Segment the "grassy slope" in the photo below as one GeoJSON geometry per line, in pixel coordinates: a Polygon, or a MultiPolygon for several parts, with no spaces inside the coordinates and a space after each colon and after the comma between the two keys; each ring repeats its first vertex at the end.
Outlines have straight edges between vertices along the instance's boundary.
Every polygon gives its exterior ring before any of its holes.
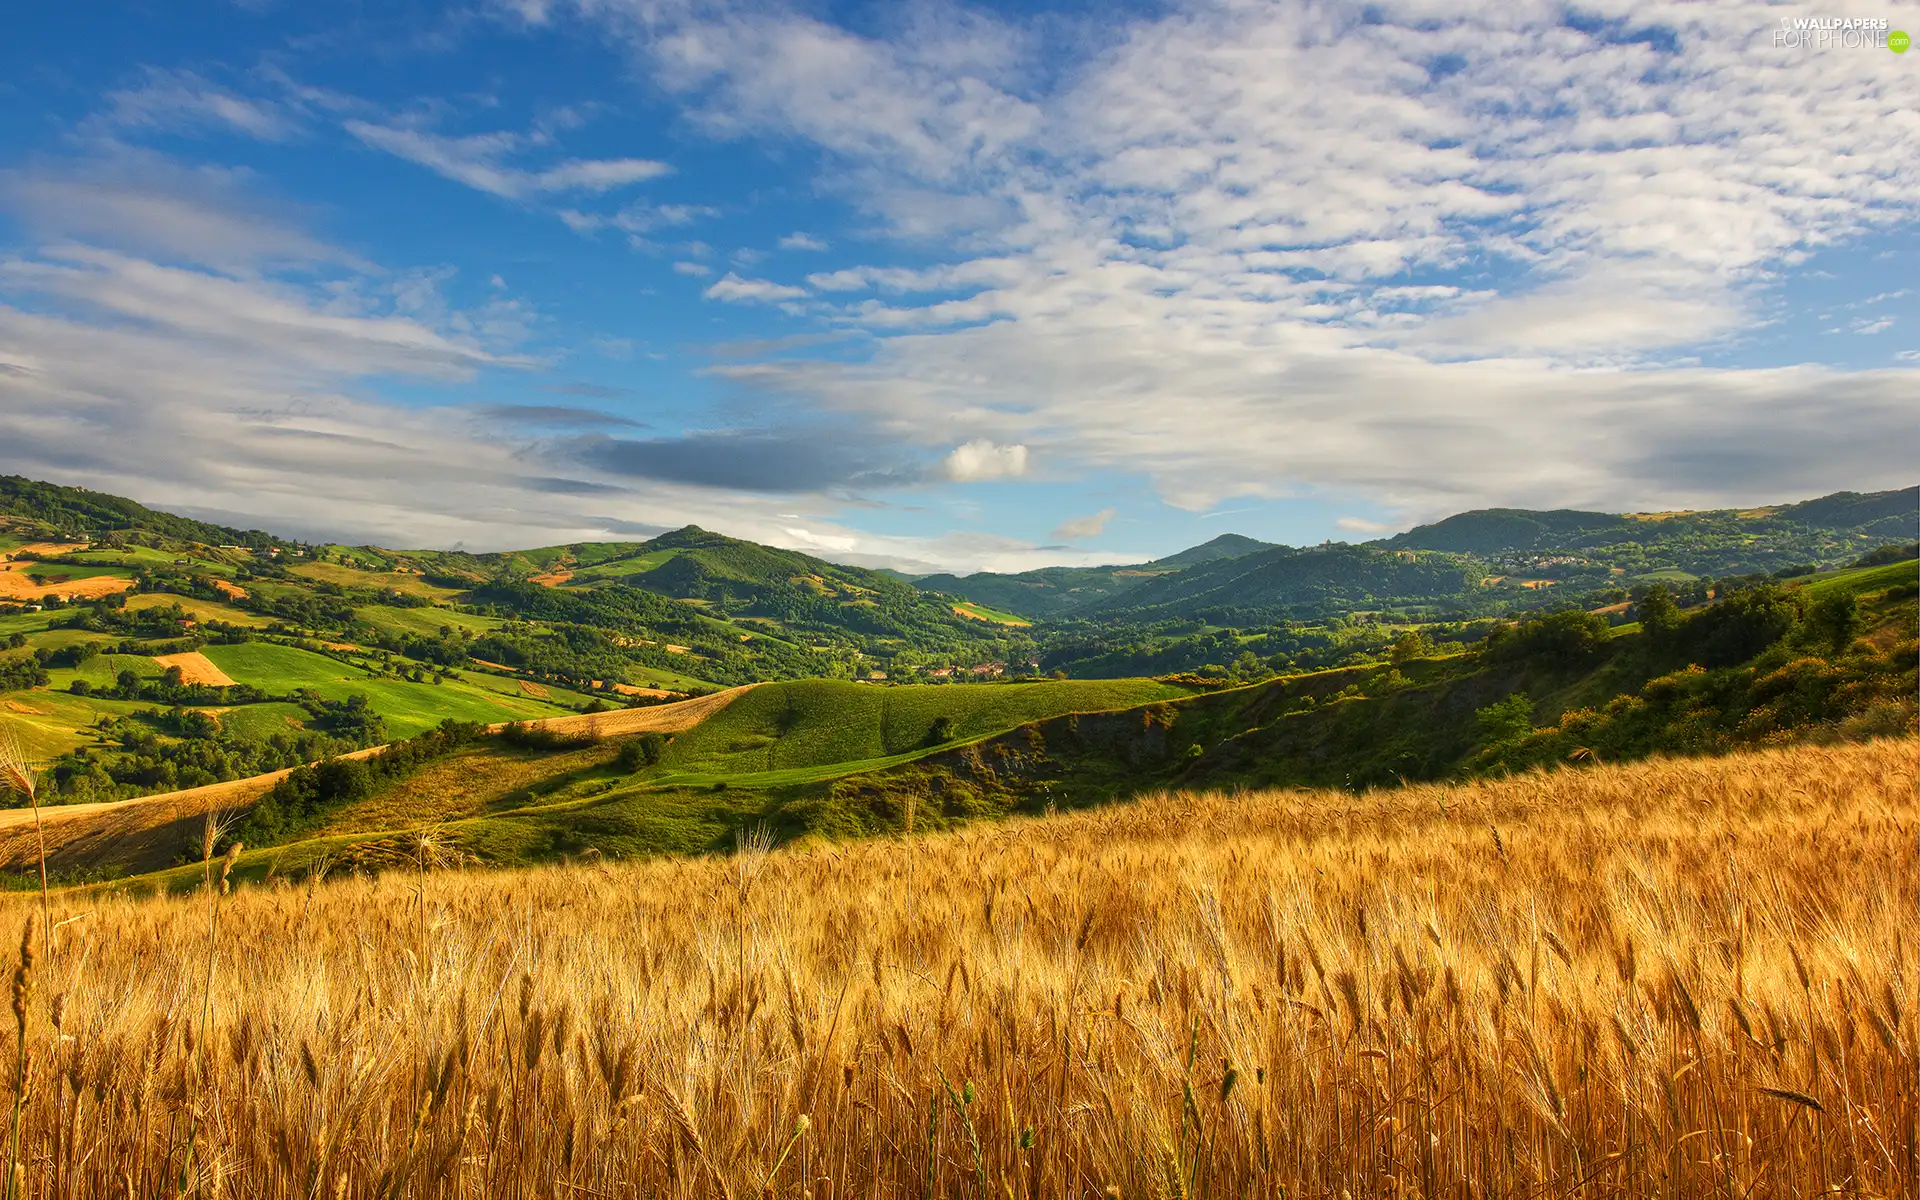
{"type": "Polygon", "coordinates": [[[244,644],[206,647],[205,654],[234,680],[280,694],[307,687],[329,700],[343,700],[356,693],[366,694],[375,710],[385,718],[394,737],[412,736],[447,719],[492,722],[556,715],[564,709],[522,694],[486,691],[463,681],[439,685],[375,678],[356,668],[330,658],[285,646],[257,642],[244,644]]]}
{"type": "Polygon", "coordinates": [[[457,612],[447,608],[409,608],[381,605],[357,607],[354,611],[357,618],[383,631],[432,637],[443,627],[480,634],[488,632],[507,623],[504,619],[457,612]]]}
{"type": "Polygon", "coordinates": [[[362,570],[333,563],[305,563],[291,568],[291,573],[304,579],[335,584],[342,587],[371,588],[424,597],[430,600],[443,601],[460,594],[460,590],[431,584],[416,575],[362,570]]]}

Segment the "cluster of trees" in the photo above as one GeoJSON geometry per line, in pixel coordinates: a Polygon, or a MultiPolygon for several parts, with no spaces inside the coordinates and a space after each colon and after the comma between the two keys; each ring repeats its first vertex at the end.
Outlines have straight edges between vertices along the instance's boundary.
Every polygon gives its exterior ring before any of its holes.
{"type": "Polygon", "coordinates": [[[194,620],[177,602],[138,609],[128,609],[125,594],[102,598],[75,609],[51,626],[89,632],[118,634],[131,639],[146,640],[174,639],[187,636],[194,620]]]}
{"type": "Polygon", "coordinates": [[[22,690],[47,684],[49,677],[44,665],[35,657],[30,656],[22,658],[0,660],[0,692],[22,690]]]}
{"type": "Polygon", "coordinates": [[[278,770],[359,748],[353,741],[316,732],[290,730],[263,738],[226,736],[213,716],[190,709],[161,710],[106,720],[99,729],[115,748],[86,747],[61,756],[50,765],[43,778],[41,801],[59,804],[114,800],[161,791],[201,786],[278,770]]]}
{"type": "Polygon", "coordinates": [[[433,730],[390,745],[385,751],[364,759],[333,758],[294,770],[261,799],[229,836],[251,846],[272,845],[292,838],[314,827],[330,812],[374,793],[380,788],[411,775],[424,766],[488,737],[485,725],[447,720],[433,730]]]}
{"type": "Polygon", "coordinates": [[[1740,592],[1689,615],[1654,593],[1641,605],[1645,640],[1641,650],[1658,674],[1641,687],[1597,707],[1568,712],[1547,729],[1513,728],[1490,740],[1481,765],[1517,767],[1583,758],[1618,759],[1657,753],[1714,753],[1741,746],[1798,740],[1809,736],[1890,734],[1911,731],[1916,717],[1916,656],[1920,654],[1911,610],[1895,616],[1898,636],[1880,643],[1856,637],[1863,621],[1858,599],[1841,591],[1811,599],[1771,584],[1740,592]]]}

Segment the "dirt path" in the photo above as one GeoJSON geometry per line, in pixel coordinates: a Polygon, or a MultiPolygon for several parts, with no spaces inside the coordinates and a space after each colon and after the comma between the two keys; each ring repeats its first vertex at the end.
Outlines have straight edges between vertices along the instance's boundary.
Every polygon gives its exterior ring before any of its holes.
{"type": "MultiPolygon", "coordinates": [[[[40,811],[51,860],[67,865],[86,859],[92,849],[123,845],[128,839],[138,839],[143,849],[172,856],[176,844],[206,812],[249,805],[291,772],[291,768],[248,778],[128,800],[43,807],[40,811]]],[[[651,707],[549,718],[528,723],[558,733],[596,733],[605,737],[647,732],[678,733],[698,724],[754,685],[746,685],[699,698],[651,707]]],[[[0,809],[0,865],[18,866],[35,858],[34,813],[30,808],[0,809]]],[[[382,753],[385,745],[358,751],[344,757],[363,759],[382,753]]]]}

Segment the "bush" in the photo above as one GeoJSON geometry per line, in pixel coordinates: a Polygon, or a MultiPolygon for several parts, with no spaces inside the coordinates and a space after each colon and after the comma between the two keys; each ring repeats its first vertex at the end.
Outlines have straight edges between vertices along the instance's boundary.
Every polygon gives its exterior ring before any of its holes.
{"type": "Polygon", "coordinates": [[[1478,709],[1475,714],[1475,722],[1486,745],[1493,747],[1516,743],[1533,732],[1532,716],[1534,704],[1524,693],[1515,693],[1502,700],[1478,709]]]}
{"type": "Polygon", "coordinates": [[[1495,631],[1486,642],[1488,655],[1498,661],[1541,659],[1563,666],[1581,665],[1595,658],[1611,637],[1610,626],[1604,617],[1578,610],[1568,610],[1528,619],[1515,626],[1495,631]]]}
{"type": "Polygon", "coordinates": [[[616,765],[620,770],[630,773],[659,762],[664,750],[665,740],[659,733],[648,733],[622,743],[616,758],[616,765]]]}

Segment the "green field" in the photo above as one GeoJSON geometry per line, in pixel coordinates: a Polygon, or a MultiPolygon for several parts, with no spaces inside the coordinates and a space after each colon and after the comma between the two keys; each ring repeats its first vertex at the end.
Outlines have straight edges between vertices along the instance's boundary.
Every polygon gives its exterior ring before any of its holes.
{"type": "Polygon", "coordinates": [[[16,733],[29,757],[38,760],[50,759],[98,739],[92,728],[104,716],[125,716],[150,709],[152,705],[144,702],[103,700],[95,697],[77,697],[55,691],[39,690],[8,693],[0,705],[0,715],[4,715],[8,727],[16,733]]]}
{"type": "Polygon", "coordinates": [[[205,655],[236,681],[279,695],[306,687],[328,700],[343,700],[356,693],[366,695],[375,711],[385,718],[392,737],[412,736],[446,720],[494,722],[559,715],[571,710],[527,696],[484,691],[463,681],[439,685],[374,678],[358,669],[325,656],[277,644],[255,643],[206,647],[205,655]]]}
{"type": "Polygon", "coordinates": [[[208,710],[217,714],[223,733],[236,738],[264,740],[276,734],[295,733],[307,728],[307,711],[294,703],[263,703],[230,708],[208,710]]]}
{"type": "Polygon", "coordinates": [[[1187,690],[1147,680],[1084,681],[905,687],[876,687],[840,681],[812,680],[763,685],[754,689],[702,724],[674,739],[661,762],[663,772],[710,776],[810,768],[888,758],[922,749],[936,720],[944,716],[952,722],[952,740],[965,740],[1008,729],[1025,722],[1071,712],[1105,711],[1189,695],[1187,690]]]}
{"type": "Polygon", "coordinates": [[[272,623],[271,619],[222,603],[167,593],[142,593],[129,597],[126,607],[131,611],[140,611],[151,608],[161,608],[177,604],[193,619],[202,623],[217,622],[251,628],[264,628],[272,623]]]}
{"type": "Polygon", "coordinates": [[[1912,584],[1920,580],[1920,562],[1910,560],[1876,567],[1847,570],[1812,577],[1802,586],[1806,596],[1818,598],[1833,594],[1861,595],[1904,584],[1912,584]]]}
{"type": "Polygon", "coordinates": [[[291,574],[302,578],[334,584],[343,587],[382,591],[389,590],[434,600],[443,600],[461,594],[461,590],[433,585],[416,575],[383,571],[366,571],[331,563],[313,563],[309,562],[291,568],[291,574]]]}
{"type": "Polygon", "coordinates": [[[616,579],[653,570],[674,558],[681,552],[678,548],[668,548],[630,557],[579,567],[573,571],[575,580],[616,579]]]}
{"type": "Polygon", "coordinates": [[[991,623],[1017,627],[1030,627],[1032,622],[1020,616],[971,601],[963,601],[953,605],[954,610],[958,613],[991,623]]]}
{"type": "Polygon", "coordinates": [[[444,627],[480,634],[495,629],[508,622],[501,618],[467,614],[440,607],[414,608],[380,605],[371,605],[354,609],[356,618],[380,630],[394,633],[433,637],[444,627]]]}
{"type": "Polygon", "coordinates": [[[77,679],[84,679],[96,688],[113,686],[120,670],[131,670],[144,680],[158,679],[164,674],[164,669],[151,658],[143,655],[101,654],[80,667],[49,668],[50,688],[64,692],[77,679]]]}

